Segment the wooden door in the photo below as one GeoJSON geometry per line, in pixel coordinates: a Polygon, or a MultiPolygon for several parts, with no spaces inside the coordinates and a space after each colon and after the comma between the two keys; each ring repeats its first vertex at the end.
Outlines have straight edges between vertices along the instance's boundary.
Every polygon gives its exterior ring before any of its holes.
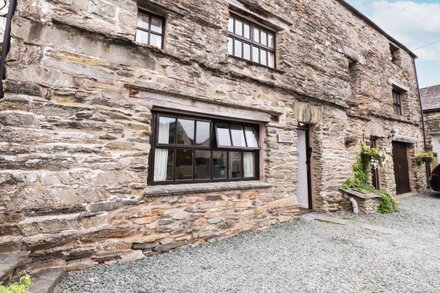
{"type": "Polygon", "coordinates": [[[393,142],[393,153],[394,169],[396,185],[396,194],[402,194],[407,193],[411,191],[410,185],[409,174],[408,151],[408,147],[406,143],[393,142]]]}

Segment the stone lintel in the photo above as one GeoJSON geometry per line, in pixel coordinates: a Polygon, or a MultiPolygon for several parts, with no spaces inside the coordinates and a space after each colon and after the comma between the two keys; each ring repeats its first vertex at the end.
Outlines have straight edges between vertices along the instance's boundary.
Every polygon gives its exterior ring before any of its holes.
{"type": "Polygon", "coordinates": [[[419,141],[415,138],[401,136],[395,135],[397,136],[393,137],[392,141],[399,142],[407,143],[411,144],[415,144],[419,141]]]}
{"type": "Polygon", "coordinates": [[[165,185],[157,185],[149,186],[144,194],[145,197],[168,196],[189,194],[204,193],[208,193],[226,191],[253,190],[251,189],[267,189],[272,187],[272,185],[264,182],[258,181],[240,181],[238,182],[226,182],[204,183],[187,184],[165,185]]]}
{"type": "Polygon", "coordinates": [[[408,87],[393,79],[390,79],[389,81],[392,85],[393,87],[403,91],[408,92],[409,90],[409,88],[408,87]]]}
{"type": "MultiPolygon", "coordinates": [[[[293,23],[285,19],[273,14],[266,10],[264,10],[264,16],[261,14],[256,14],[240,1],[238,0],[228,0],[228,2],[230,9],[253,17],[259,20],[260,23],[266,24],[273,28],[275,28],[280,31],[283,30],[289,30],[293,23]]],[[[258,5],[259,11],[264,9],[258,5]]]]}
{"type": "Polygon", "coordinates": [[[163,109],[168,111],[194,113],[205,115],[221,117],[231,119],[246,120],[267,123],[271,121],[271,116],[274,115],[279,116],[283,113],[275,111],[265,111],[259,108],[248,107],[232,103],[228,103],[220,101],[210,100],[207,98],[194,95],[189,95],[178,93],[162,91],[162,90],[140,87],[132,85],[127,85],[125,86],[134,90],[129,94],[133,98],[138,98],[144,100],[153,105],[154,108],[159,109],[163,109]]]}

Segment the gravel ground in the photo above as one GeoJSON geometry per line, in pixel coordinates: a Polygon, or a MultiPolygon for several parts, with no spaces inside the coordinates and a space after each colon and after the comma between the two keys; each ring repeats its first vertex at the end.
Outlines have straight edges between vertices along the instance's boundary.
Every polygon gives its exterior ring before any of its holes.
{"type": "Polygon", "coordinates": [[[322,292],[440,292],[440,195],[432,194],[403,199],[398,213],[390,215],[356,216],[352,215],[343,216],[351,222],[345,226],[303,219],[292,223],[282,224],[260,232],[245,233],[233,238],[194,248],[176,250],[170,253],[155,256],[129,263],[118,263],[73,273],[64,278],[57,288],[57,292],[322,292]],[[378,231],[364,228],[365,224],[387,227],[378,231]]]}

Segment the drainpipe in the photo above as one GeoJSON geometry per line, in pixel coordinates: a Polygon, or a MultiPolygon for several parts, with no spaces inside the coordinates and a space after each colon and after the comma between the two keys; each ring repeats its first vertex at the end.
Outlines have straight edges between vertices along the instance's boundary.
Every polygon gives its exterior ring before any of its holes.
{"type": "Polygon", "coordinates": [[[10,49],[11,33],[11,25],[13,16],[14,16],[17,4],[17,0],[10,0],[6,21],[2,50],[1,58],[0,63],[0,98],[3,98],[4,96],[3,81],[6,77],[6,70],[5,65],[6,59],[10,49]]]}
{"type": "Polygon", "coordinates": [[[359,210],[357,201],[354,198],[350,197],[349,199],[352,205],[353,213],[355,214],[359,214],[359,210]]]}
{"type": "MultiPolygon", "coordinates": [[[[427,145],[426,132],[424,116],[420,90],[419,82],[415,58],[413,58],[413,64],[415,72],[417,86],[417,90],[421,115],[421,119],[423,134],[424,151],[426,152],[427,150],[427,145]]],[[[431,171],[430,164],[426,162],[425,164],[426,176],[427,187],[430,188],[430,181],[429,179],[431,171]]]]}

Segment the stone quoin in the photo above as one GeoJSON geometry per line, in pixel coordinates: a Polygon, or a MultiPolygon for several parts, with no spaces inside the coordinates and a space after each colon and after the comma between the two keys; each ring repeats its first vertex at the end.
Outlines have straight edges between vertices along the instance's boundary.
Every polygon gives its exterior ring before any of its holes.
{"type": "Polygon", "coordinates": [[[342,0],[303,1],[229,0],[204,1],[200,0],[94,0],[20,0],[12,21],[11,47],[5,66],[4,95],[0,102],[0,249],[30,251],[28,268],[64,267],[73,270],[121,259],[130,259],[167,251],[178,247],[196,245],[232,236],[244,231],[255,230],[298,218],[300,207],[334,213],[348,208],[349,202],[339,188],[353,173],[352,167],[363,143],[376,145],[387,153],[388,161],[376,174],[376,184],[391,195],[425,188],[425,169],[416,165],[414,158],[424,147],[414,54],[342,0]],[[393,157],[406,158],[407,173],[403,179],[393,161],[393,157]]]}

